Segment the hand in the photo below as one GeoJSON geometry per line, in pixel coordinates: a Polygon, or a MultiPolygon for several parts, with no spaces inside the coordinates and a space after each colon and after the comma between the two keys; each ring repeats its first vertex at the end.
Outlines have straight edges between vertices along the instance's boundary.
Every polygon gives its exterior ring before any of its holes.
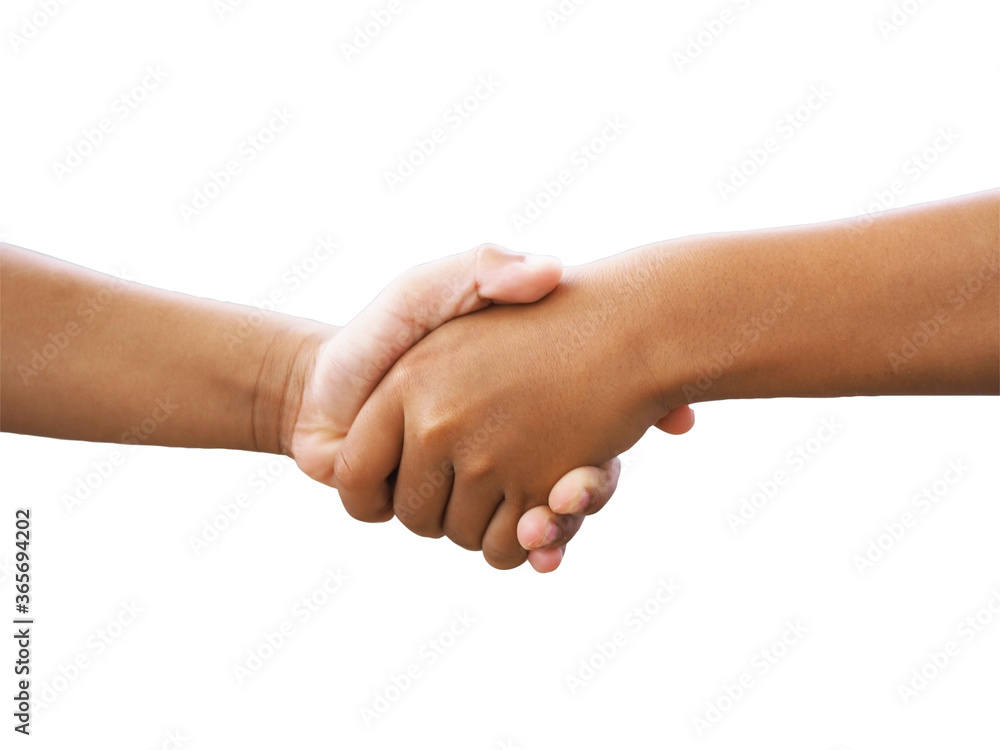
{"type": "MultiPolygon", "coordinates": [[[[302,471],[315,480],[337,488],[336,461],[344,437],[367,398],[398,357],[429,332],[450,319],[499,302],[533,302],[551,291],[561,278],[561,266],[556,259],[516,255],[495,246],[483,245],[469,252],[412,269],[394,281],[351,323],[305,354],[312,358],[299,403],[293,397],[290,409],[295,411],[284,445],[302,471]]],[[[614,493],[614,482],[594,483],[593,478],[606,474],[606,468],[583,467],[561,485],[582,493],[585,483],[591,483],[590,494],[603,504],[614,493]]],[[[390,511],[364,520],[387,520],[393,516],[390,511]]],[[[574,530],[562,536],[562,546],[573,536],[574,530]]],[[[540,560],[552,555],[549,550],[539,550],[540,560]]]]}
{"type": "Polygon", "coordinates": [[[408,528],[424,536],[446,536],[465,548],[482,550],[493,567],[508,568],[522,564],[528,554],[516,541],[517,523],[526,509],[543,504],[559,478],[578,465],[601,465],[636,442],[646,429],[668,414],[638,343],[643,339],[638,288],[632,289],[629,260],[611,259],[569,273],[560,288],[532,307],[497,307],[456,320],[436,331],[400,359],[368,400],[341,446],[335,467],[342,499],[353,516],[374,521],[395,513],[408,528]]]}
{"type": "MultiPolygon", "coordinates": [[[[390,283],[358,317],[324,341],[314,352],[311,373],[307,376],[286,445],[301,470],[315,480],[336,488],[335,465],[340,446],[358,412],[382,378],[400,356],[431,331],[451,319],[488,306],[493,302],[534,302],[550,292],[559,283],[563,270],[556,258],[517,255],[493,245],[482,245],[468,252],[413,268],[390,283]]],[[[391,512],[378,520],[392,518],[391,512]]]]}
{"type": "MultiPolygon", "coordinates": [[[[620,472],[620,461],[616,458],[600,467],[582,467],[572,470],[558,481],[549,494],[548,505],[540,505],[529,509],[520,518],[517,528],[518,541],[528,552],[528,561],[537,572],[546,573],[557,569],[563,558],[567,542],[578,532],[586,516],[599,512],[615,492],[620,472]]],[[[688,432],[694,426],[694,411],[685,404],[670,411],[654,425],[668,434],[680,435],[688,432]]]]}

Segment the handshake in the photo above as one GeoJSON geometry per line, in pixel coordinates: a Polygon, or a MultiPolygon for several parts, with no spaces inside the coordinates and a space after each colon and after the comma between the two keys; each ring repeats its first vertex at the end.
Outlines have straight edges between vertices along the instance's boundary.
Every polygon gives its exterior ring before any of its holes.
{"type": "Polygon", "coordinates": [[[482,554],[494,568],[513,568],[527,560],[541,572],[555,569],[584,516],[602,508],[616,488],[619,456],[653,426],[677,435],[693,426],[690,403],[724,399],[902,394],[997,394],[1000,388],[998,191],[986,192],[867,217],[809,226],[691,237],[650,245],[566,271],[552,258],[520,256],[489,244],[412,270],[397,279],[345,328],[338,327],[120,281],[10,245],[3,245],[0,306],[0,408],[3,431],[70,439],[126,443],[129,426],[147,420],[157,402],[177,405],[145,440],[161,445],[252,450],[290,455],[307,475],[336,489],[351,516],[374,523],[396,517],[419,536],[442,537],[482,554]],[[219,333],[244,328],[251,314],[258,320],[235,350],[220,352],[219,333]]]}
{"type": "Polygon", "coordinates": [[[469,252],[412,269],[388,286],[368,308],[344,328],[312,336],[300,357],[298,387],[287,390],[279,445],[309,477],[338,489],[346,510],[357,519],[376,523],[395,517],[419,536],[446,537],[468,550],[481,550],[488,563],[500,569],[514,568],[528,559],[536,570],[547,572],[558,566],[566,545],[588,514],[598,511],[614,492],[620,468],[615,455],[631,446],[652,423],[675,435],[689,430],[694,418],[688,406],[665,407],[630,350],[635,342],[617,338],[623,290],[600,264],[563,276],[561,264],[554,258],[518,255],[493,245],[482,245],[469,252]]]}

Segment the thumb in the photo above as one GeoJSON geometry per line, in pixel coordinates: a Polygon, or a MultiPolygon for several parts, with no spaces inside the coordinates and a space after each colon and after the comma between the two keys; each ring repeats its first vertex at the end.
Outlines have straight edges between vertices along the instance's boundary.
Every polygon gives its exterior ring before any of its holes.
{"type": "Polygon", "coordinates": [[[563,272],[561,261],[555,257],[517,254],[496,245],[483,245],[475,250],[479,252],[475,274],[478,285],[478,295],[481,300],[488,300],[497,303],[529,303],[537,301],[553,290],[559,283],[563,272]]]}

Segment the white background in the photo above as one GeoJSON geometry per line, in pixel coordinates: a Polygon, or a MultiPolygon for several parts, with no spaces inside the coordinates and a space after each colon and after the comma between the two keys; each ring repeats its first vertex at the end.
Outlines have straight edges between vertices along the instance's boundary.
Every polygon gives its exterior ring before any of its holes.
{"type": "MultiPolygon", "coordinates": [[[[368,526],[349,519],[333,491],[307,480],[287,461],[241,453],[147,447],[126,451],[110,477],[71,513],[64,499],[118,447],[2,435],[1,612],[12,614],[13,510],[30,505],[34,519],[34,691],[52,701],[35,710],[30,741],[12,734],[12,702],[3,705],[2,746],[160,748],[177,729],[189,748],[295,746],[325,748],[770,747],[774,748],[998,747],[1000,627],[994,614],[969,643],[956,628],[1000,591],[999,400],[986,398],[860,398],[719,403],[699,406],[697,428],[684,438],[650,433],[630,452],[617,497],[584,527],[557,574],[494,571],[477,554],[411,535],[398,523],[368,526]],[[791,478],[738,534],[725,515],[781,469],[791,478]],[[243,491],[254,501],[207,550],[196,556],[189,541],[243,491]],[[897,689],[951,639],[961,650],[906,706],[897,689]],[[906,510],[918,521],[863,575],[854,559],[906,510]],[[241,685],[233,670],[287,619],[295,632],[241,685]],[[349,579],[306,623],[292,614],[295,603],[321,585],[330,569],[349,579]],[[809,630],[766,674],[756,666],[790,621],[809,630]],[[950,460],[971,467],[923,514],[913,498],[943,477],[950,460]],[[413,664],[421,675],[371,723],[361,715],[413,664]],[[457,612],[477,620],[430,664],[427,644],[446,632],[457,612]],[[721,699],[726,712],[700,737],[693,722],[721,699]],[[602,666],[597,647],[618,629],[628,638],[602,666]],[[724,691],[745,672],[755,684],[730,707],[724,691]],[[648,600],[671,578],[680,590],[666,606],[648,600]],[[131,601],[143,612],[125,628],[112,624],[131,601]],[[826,418],[840,425],[832,440],[811,442],[826,418]],[[600,666],[580,689],[581,659],[600,666]],[[636,630],[634,608],[658,609],[636,630]],[[811,460],[800,465],[786,459],[800,445],[811,460]],[[261,469],[279,475],[265,486],[253,477],[261,469]],[[69,666],[81,654],[89,665],[75,676],[69,666]],[[99,630],[119,636],[102,649],[99,630]]],[[[588,2],[553,27],[550,2],[403,1],[389,24],[348,61],[343,48],[386,2],[246,2],[222,16],[211,0],[159,3],[96,0],[59,5],[13,0],[2,6],[0,232],[6,241],[161,287],[252,305],[286,284],[284,274],[330,235],[340,249],[289,296],[283,311],[343,324],[406,267],[489,241],[582,263],[652,241],[703,232],[801,223],[855,215],[898,179],[900,206],[995,187],[1000,163],[996,2],[908,2],[905,23],[887,33],[891,2],[588,2]],[[520,233],[511,219],[562,168],[574,169],[574,182],[520,233]],[[726,201],[717,187],[770,135],[781,147],[726,201]],[[384,178],[437,126],[446,140],[393,192],[384,178]],[[232,158],[241,172],[190,222],[179,209],[232,158]],[[628,124],[624,133],[580,173],[573,152],[599,135],[608,116],[628,124]],[[106,116],[114,128],[61,181],[54,168],[106,116]],[[250,161],[243,142],[268,124],[275,106],[295,115],[291,124],[250,161]],[[456,130],[445,114],[475,91],[479,76],[492,76],[499,86],[456,130]],[[824,85],[833,95],[785,138],[777,123],[824,85]],[[689,65],[674,58],[726,8],[731,19],[689,65]],[[120,97],[141,85],[148,65],[167,74],[123,120],[120,97]],[[924,171],[911,160],[933,145],[940,127],[959,136],[924,171]]],[[[4,697],[14,688],[10,636],[1,650],[4,697]]]]}

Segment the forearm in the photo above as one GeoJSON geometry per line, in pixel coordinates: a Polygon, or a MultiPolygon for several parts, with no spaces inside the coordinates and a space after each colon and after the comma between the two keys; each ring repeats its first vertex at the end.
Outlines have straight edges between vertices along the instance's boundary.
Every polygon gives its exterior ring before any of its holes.
{"type": "Polygon", "coordinates": [[[650,366],[663,376],[659,382],[666,405],[732,398],[805,397],[891,394],[996,394],[1000,389],[1000,319],[998,211],[999,192],[995,191],[881,214],[866,225],[855,220],[683,240],[637,251],[639,267],[656,269],[652,276],[659,289],[644,298],[650,366]]]}
{"type": "Polygon", "coordinates": [[[288,414],[287,401],[297,396],[317,342],[335,329],[314,322],[131,283],[9,245],[3,245],[0,275],[0,416],[2,430],[67,439],[280,452],[281,417],[288,414]]]}

